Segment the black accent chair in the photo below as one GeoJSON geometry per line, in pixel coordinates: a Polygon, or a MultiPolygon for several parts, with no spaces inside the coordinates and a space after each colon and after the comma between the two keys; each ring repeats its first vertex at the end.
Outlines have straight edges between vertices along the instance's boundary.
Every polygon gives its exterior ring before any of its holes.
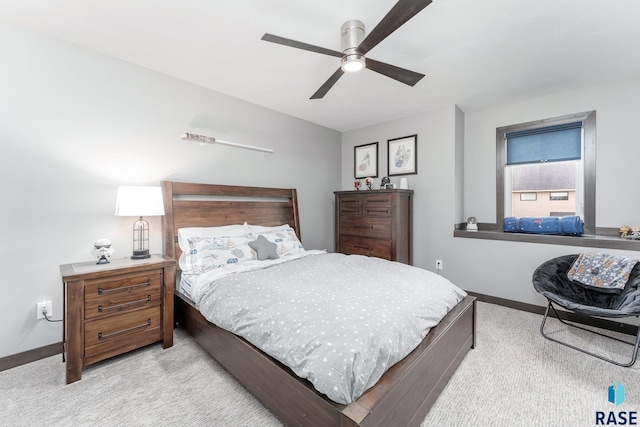
{"type": "Polygon", "coordinates": [[[532,280],[535,290],[547,298],[548,304],[540,329],[541,334],[548,339],[619,366],[628,367],[634,364],[636,360],[640,343],[640,326],[637,331],[635,342],[630,342],[595,331],[590,330],[564,320],[559,316],[553,303],[578,314],[608,318],[620,318],[640,315],[640,262],[633,269],[622,293],[617,294],[588,289],[568,279],[567,274],[578,254],[574,254],[554,258],[543,263],[534,271],[532,280]],[[633,346],[631,360],[627,363],[622,363],[588,351],[546,335],[543,329],[551,309],[554,313],[556,318],[565,325],[577,328],[633,346]]]}

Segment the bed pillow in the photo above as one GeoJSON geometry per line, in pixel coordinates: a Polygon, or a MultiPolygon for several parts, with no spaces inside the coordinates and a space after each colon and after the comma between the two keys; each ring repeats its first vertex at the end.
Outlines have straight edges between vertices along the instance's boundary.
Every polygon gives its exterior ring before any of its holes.
{"type": "Polygon", "coordinates": [[[244,224],[227,226],[202,228],[196,227],[179,229],[178,234],[179,245],[182,251],[179,261],[180,270],[195,273],[201,273],[216,268],[223,268],[241,263],[250,259],[254,259],[254,255],[248,244],[252,238],[248,237],[248,229],[244,224]]]}
{"type": "Polygon", "coordinates": [[[261,235],[270,242],[277,244],[277,253],[279,257],[287,257],[306,252],[302,244],[299,240],[293,228],[286,224],[278,226],[272,227],[249,225],[250,232],[249,232],[248,236],[253,239],[257,239],[258,236],[261,235]]]}
{"type": "Polygon", "coordinates": [[[567,274],[568,278],[578,284],[588,289],[609,293],[621,293],[624,289],[633,268],[638,261],[624,256],[620,256],[598,253],[581,253],[572,264],[567,274]]]}
{"type": "Polygon", "coordinates": [[[238,224],[215,227],[194,227],[180,228],[178,231],[178,242],[181,250],[185,252],[190,250],[190,245],[189,240],[206,239],[216,237],[239,237],[246,236],[250,230],[246,224],[238,224]]]}
{"type": "Polygon", "coordinates": [[[255,233],[272,232],[280,231],[293,230],[293,229],[289,224],[285,224],[274,226],[266,226],[249,224],[245,222],[245,226],[251,231],[255,233]]]}
{"type": "Polygon", "coordinates": [[[212,269],[221,268],[226,268],[231,266],[240,264],[246,261],[255,259],[255,255],[248,243],[250,239],[243,237],[230,237],[226,238],[216,238],[199,240],[198,242],[193,241],[193,249],[181,254],[179,262],[181,270],[193,273],[201,273],[212,269]]]}
{"type": "Polygon", "coordinates": [[[277,246],[276,244],[266,239],[263,235],[259,235],[255,241],[249,242],[249,246],[256,252],[257,259],[261,261],[269,259],[278,259],[277,246]]]}

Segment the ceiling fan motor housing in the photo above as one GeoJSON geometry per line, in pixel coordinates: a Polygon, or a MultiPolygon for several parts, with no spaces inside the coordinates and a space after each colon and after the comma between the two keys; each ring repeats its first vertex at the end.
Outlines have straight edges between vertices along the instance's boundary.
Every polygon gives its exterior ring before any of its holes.
{"type": "Polygon", "coordinates": [[[365,24],[358,20],[351,20],[344,23],[341,27],[341,48],[344,55],[341,62],[341,66],[344,71],[357,71],[365,66],[365,60],[364,56],[357,52],[357,48],[365,38],[365,24]]]}

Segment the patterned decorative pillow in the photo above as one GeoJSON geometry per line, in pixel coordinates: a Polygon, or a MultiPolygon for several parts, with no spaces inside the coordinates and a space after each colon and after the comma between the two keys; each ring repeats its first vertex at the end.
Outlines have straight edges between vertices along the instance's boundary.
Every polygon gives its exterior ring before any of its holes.
{"type": "Polygon", "coordinates": [[[189,240],[198,239],[205,239],[217,237],[245,237],[250,230],[246,224],[238,224],[234,225],[231,225],[215,227],[192,227],[182,228],[178,230],[178,241],[180,248],[183,252],[187,252],[191,249],[189,240]]]}
{"type": "Polygon", "coordinates": [[[568,271],[567,276],[569,279],[589,289],[595,290],[608,293],[621,293],[629,279],[631,271],[638,261],[624,256],[617,256],[599,253],[580,253],[568,271]]]}
{"type": "Polygon", "coordinates": [[[252,238],[256,238],[260,235],[269,241],[277,245],[277,253],[279,257],[286,257],[306,252],[302,244],[299,240],[293,228],[286,224],[274,227],[269,227],[249,225],[250,233],[247,235],[252,238]]]}
{"type": "Polygon", "coordinates": [[[255,241],[249,242],[249,246],[256,252],[258,260],[277,259],[279,258],[277,251],[277,245],[274,243],[266,239],[263,235],[259,235],[255,241]]]}
{"type": "Polygon", "coordinates": [[[202,273],[212,269],[225,268],[231,268],[240,264],[248,260],[255,259],[255,254],[248,245],[236,247],[231,250],[206,250],[198,252],[195,254],[190,254],[182,253],[185,257],[183,261],[182,255],[180,260],[183,271],[188,271],[192,273],[202,273]]]}
{"type": "Polygon", "coordinates": [[[248,244],[251,238],[247,237],[248,228],[244,225],[234,225],[230,226],[203,228],[188,228],[180,229],[178,233],[180,247],[183,251],[179,260],[180,270],[195,273],[200,273],[216,268],[224,268],[236,265],[250,259],[255,259],[254,254],[248,244]]]}

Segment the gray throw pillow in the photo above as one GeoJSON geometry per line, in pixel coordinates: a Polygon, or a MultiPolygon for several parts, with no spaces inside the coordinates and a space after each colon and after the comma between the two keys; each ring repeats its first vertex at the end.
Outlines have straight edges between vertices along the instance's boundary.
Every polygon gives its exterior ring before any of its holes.
{"type": "Polygon", "coordinates": [[[271,242],[261,235],[260,234],[255,241],[249,242],[249,246],[256,251],[258,260],[277,259],[279,258],[277,251],[277,245],[271,242]]]}

